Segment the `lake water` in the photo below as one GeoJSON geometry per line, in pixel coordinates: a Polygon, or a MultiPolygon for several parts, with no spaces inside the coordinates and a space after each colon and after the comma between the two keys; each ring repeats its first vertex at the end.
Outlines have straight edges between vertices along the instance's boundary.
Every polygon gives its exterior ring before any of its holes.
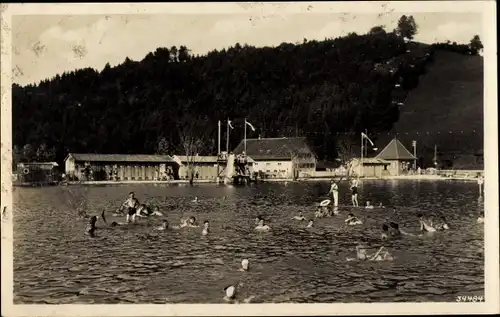
{"type": "MultiPolygon", "coordinates": [[[[354,213],[365,222],[362,226],[346,227],[342,225],[350,209],[340,206],[340,215],[329,218],[315,219],[315,229],[306,229],[307,222],[290,220],[299,210],[312,219],[315,204],[325,198],[329,188],[328,183],[314,182],[253,184],[248,187],[219,186],[211,184],[195,185],[152,185],[78,186],[39,188],[16,188],[14,192],[14,303],[64,304],[77,303],[223,303],[224,287],[240,281],[244,284],[239,294],[241,300],[254,296],[254,303],[379,302],[454,301],[457,295],[484,295],[484,227],[475,221],[483,211],[483,200],[478,198],[477,184],[473,182],[445,181],[399,181],[364,181],[360,187],[359,204],[367,201],[397,207],[395,214],[391,208],[370,210],[353,209],[354,213]],[[87,221],[77,217],[76,206],[83,201],[89,214],[99,214],[103,209],[110,213],[125,199],[131,190],[141,202],[158,205],[171,224],[178,224],[181,217],[194,215],[201,224],[207,218],[211,223],[211,233],[203,238],[200,227],[162,232],[152,230],[161,223],[161,218],[139,220],[137,224],[112,228],[99,221],[97,237],[92,238],[83,234],[87,221]],[[416,233],[419,228],[416,212],[434,216],[445,215],[452,230],[421,236],[409,237],[381,242],[381,225],[388,220],[395,220],[407,231],[416,233]],[[391,262],[347,262],[346,257],[355,257],[355,248],[359,243],[376,249],[383,244],[396,258],[391,262]],[[256,215],[263,215],[273,230],[268,233],[258,233],[253,230],[256,215]],[[250,272],[238,272],[243,258],[250,260],[250,272]],[[190,203],[197,195],[199,203],[190,203]]],[[[350,201],[347,184],[340,184],[340,205],[347,205],[350,201]]]]}

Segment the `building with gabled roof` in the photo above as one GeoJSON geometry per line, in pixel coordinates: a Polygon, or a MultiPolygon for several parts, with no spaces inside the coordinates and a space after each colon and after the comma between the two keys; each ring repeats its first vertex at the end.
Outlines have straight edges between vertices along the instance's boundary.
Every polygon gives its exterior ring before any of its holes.
{"type": "Polygon", "coordinates": [[[381,150],[379,154],[374,158],[381,159],[390,163],[388,170],[390,175],[395,176],[403,174],[408,171],[411,163],[416,160],[416,157],[411,153],[408,150],[397,138],[394,138],[385,148],[381,150]]]}
{"type": "Polygon", "coordinates": [[[173,178],[177,173],[178,165],[171,156],[164,155],[126,154],[106,154],[84,153],[69,153],[65,159],[65,171],[66,175],[69,180],[154,180],[173,178]]]}
{"type": "Polygon", "coordinates": [[[305,137],[283,137],[281,138],[268,138],[246,139],[246,154],[245,151],[245,140],[242,140],[232,153],[237,155],[245,153],[253,162],[251,167],[252,171],[258,173],[261,177],[276,178],[288,178],[311,177],[315,176],[316,161],[316,157],[314,153],[308,145],[305,137]]]}

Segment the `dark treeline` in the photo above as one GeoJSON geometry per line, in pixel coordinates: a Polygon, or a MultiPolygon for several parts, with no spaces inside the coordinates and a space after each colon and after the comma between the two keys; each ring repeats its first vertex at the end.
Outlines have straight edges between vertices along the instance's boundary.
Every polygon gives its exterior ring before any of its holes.
{"type": "Polygon", "coordinates": [[[22,87],[13,84],[13,128],[14,160],[56,159],[60,161],[70,152],[113,153],[185,153],[187,136],[203,145],[197,152],[204,154],[215,153],[217,148],[217,120],[223,121],[221,148],[225,149],[225,119],[230,118],[235,126],[231,133],[230,148],[234,148],[243,136],[243,121],[245,117],[258,129],[255,133],[248,130],[248,137],[307,136],[320,158],[330,160],[336,157],[337,133],[353,133],[353,142],[358,142],[359,132],[367,130],[371,133],[389,131],[398,118],[398,104],[404,100],[406,93],[418,84],[418,79],[432,60],[434,49],[450,49],[453,44],[440,44],[436,47],[405,41],[399,32],[385,32],[382,27],[375,27],[366,35],[350,34],[346,37],[293,44],[284,43],[276,47],[259,48],[237,44],[227,49],[212,51],[202,56],[192,56],[187,46],[158,48],[138,63],[127,58],[121,65],[112,68],[108,63],[101,72],[89,68],[67,72],[33,85],[22,87]]]}

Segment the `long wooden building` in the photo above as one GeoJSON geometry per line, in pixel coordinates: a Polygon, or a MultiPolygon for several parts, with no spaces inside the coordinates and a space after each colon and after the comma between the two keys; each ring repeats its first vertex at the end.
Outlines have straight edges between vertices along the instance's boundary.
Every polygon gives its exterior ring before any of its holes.
{"type": "Polygon", "coordinates": [[[125,180],[165,180],[177,178],[179,165],[169,155],[141,155],[137,154],[133,155],[123,154],[92,154],[70,153],[65,160],[65,169],[67,180],[79,180],[83,181],[88,180],[100,181],[105,180],[114,180],[118,181],[125,180]]]}

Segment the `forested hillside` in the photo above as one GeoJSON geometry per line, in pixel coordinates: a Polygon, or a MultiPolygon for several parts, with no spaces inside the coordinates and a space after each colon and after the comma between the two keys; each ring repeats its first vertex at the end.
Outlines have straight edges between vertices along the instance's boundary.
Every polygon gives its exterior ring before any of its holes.
{"type": "Polygon", "coordinates": [[[187,47],[159,48],[137,63],[128,59],[114,68],[108,65],[101,71],[82,69],[59,75],[35,85],[13,86],[13,128],[14,160],[62,160],[68,152],[113,153],[185,153],[187,141],[198,144],[198,154],[215,153],[217,148],[217,121],[230,118],[236,128],[231,131],[230,148],[235,147],[243,136],[243,121],[245,117],[257,128],[256,132],[248,131],[248,137],[306,136],[315,149],[320,159],[334,159],[336,155],[336,140],[347,137],[359,143],[359,132],[367,130],[374,134],[390,131],[399,118],[399,110],[410,91],[418,86],[420,76],[427,72],[436,50],[462,49],[459,54],[476,55],[478,48],[450,44],[426,45],[407,41],[397,32],[387,33],[379,26],[364,35],[350,34],[345,37],[320,41],[304,41],[300,44],[283,43],[276,47],[255,47],[237,44],[227,49],[212,51],[202,56],[192,56],[187,47]]]}

